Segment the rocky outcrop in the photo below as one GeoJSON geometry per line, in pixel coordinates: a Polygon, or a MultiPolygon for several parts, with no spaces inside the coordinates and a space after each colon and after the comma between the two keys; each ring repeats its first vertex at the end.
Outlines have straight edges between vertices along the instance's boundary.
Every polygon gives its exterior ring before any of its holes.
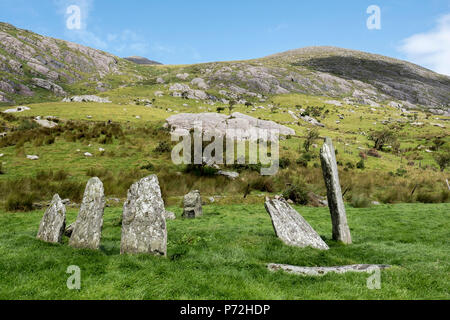
{"type": "Polygon", "coordinates": [[[110,100],[106,98],[102,98],[95,95],[84,95],[80,96],[73,96],[69,98],[65,98],[64,97],[63,102],[87,102],[106,103],[111,103],[111,101],[110,100]]]}
{"type": "Polygon", "coordinates": [[[141,253],[146,253],[166,256],[167,252],[167,233],[164,203],[162,198],[158,179],[156,175],[152,175],[133,184],[128,191],[128,196],[123,209],[121,249],[121,254],[128,253],[134,254],[141,253]]]}
{"type": "Polygon", "coordinates": [[[66,217],[66,209],[60,198],[58,194],[55,194],[49,206],[45,212],[40,224],[39,229],[37,236],[37,239],[47,242],[54,243],[61,243],[63,234],[65,229],[66,217]]]}
{"type": "Polygon", "coordinates": [[[265,207],[271,218],[274,229],[276,234],[285,244],[300,247],[311,247],[322,250],[329,250],[328,246],[302,216],[295,210],[283,199],[273,199],[265,202],[265,207]]]}
{"type": "Polygon", "coordinates": [[[325,142],[320,152],[321,161],[323,174],[327,191],[328,204],[330,211],[332,223],[332,234],[334,240],[347,244],[351,244],[352,242],[350,231],[347,221],[346,213],[339,178],[338,169],[336,160],[334,147],[330,138],[326,138],[325,142]]]}
{"type": "Polygon", "coordinates": [[[258,139],[265,140],[272,140],[278,137],[274,135],[268,134],[271,130],[278,131],[279,135],[295,135],[295,131],[292,129],[272,121],[261,120],[237,112],[228,116],[223,114],[213,113],[188,114],[184,113],[175,115],[168,118],[165,126],[174,133],[181,136],[187,135],[193,129],[195,124],[201,123],[203,132],[211,135],[222,136],[226,133],[234,133],[237,140],[246,140],[257,141],[258,139]]]}
{"type": "Polygon", "coordinates": [[[56,95],[61,96],[65,95],[66,93],[60,86],[48,80],[37,78],[33,78],[32,81],[36,86],[47,90],[52,92],[56,95]]]}
{"type": "Polygon", "coordinates": [[[202,206],[202,202],[200,193],[198,190],[194,190],[184,196],[183,204],[184,208],[183,213],[183,218],[197,218],[202,216],[203,215],[202,206]]]}
{"type": "Polygon", "coordinates": [[[69,245],[75,248],[82,248],[98,250],[100,246],[101,235],[103,224],[103,216],[105,204],[105,198],[103,184],[98,178],[94,177],[88,181],[84,194],[80,209],[72,234],[70,238],[69,245]]]}
{"type": "MultiPolygon", "coordinates": [[[[25,85],[32,79],[35,86],[45,89],[54,94],[61,95],[65,94],[61,87],[62,83],[70,84],[84,79],[89,80],[100,79],[109,74],[119,73],[125,66],[119,66],[119,58],[104,52],[73,43],[39,35],[26,30],[20,29],[5,23],[0,23],[0,48],[2,52],[0,56],[0,70],[3,74],[2,82],[13,83],[14,94],[28,96],[33,94],[32,90],[25,85]]],[[[5,94],[13,94],[11,91],[5,94]]],[[[0,88],[5,86],[1,83],[0,88]]]]}

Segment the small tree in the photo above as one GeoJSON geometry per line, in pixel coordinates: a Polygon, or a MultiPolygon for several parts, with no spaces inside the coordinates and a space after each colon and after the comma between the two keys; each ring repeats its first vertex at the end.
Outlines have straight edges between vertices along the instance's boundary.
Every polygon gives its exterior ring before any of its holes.
{"type": "Polygon", "coordinates": [[[316,129],[312,129],[314,130],[309,131],[307,135],[306,139],[303,145],[304,148],[306,152],[309,152],[310,148],[316,139],[317,140],[319,137],[319,131],[316,129]]]}
{"type": "Polygon", "coordinates": [[[230,115],[231,115],[232,111],[234,108],[234,106],[238,103],[234,100],[230,100],[229,102],[229,106],[228,107],[230,115]]]}
{"type": "Polygon", "coordinates": [[[434,156],[435,160],[439,166],[442,173],[450,164],[450,150],[445,151],[447,152],[440,153],[436,153],[434,156]]]}
{"type": "Polygon", "coordinates": [[[375,143],[374,148],[377,150],[382,151],[383,147],[387,144],[390,143],[394,144],[397,140],[397,136],[396,138],[395,132],[389,129],[383,129],[381,130],[372,132],[368,139],[372,140],[375,143]]]}

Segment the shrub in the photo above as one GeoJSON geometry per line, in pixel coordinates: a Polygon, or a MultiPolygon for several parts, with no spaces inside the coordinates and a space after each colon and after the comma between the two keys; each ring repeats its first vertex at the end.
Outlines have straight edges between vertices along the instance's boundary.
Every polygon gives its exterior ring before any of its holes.
{"type": "Polygon", "coordinates": [[[365,169],[365,164],[364,159],[362,159],[357,163],[356,167],[359,169],[363,169],[361,170],[365,169]]]}
{"type": "Polygon", "coordinates": [[[384,128],[384,129],[377,131],[372,132],[368,138],[374,142],[374,148],[381,151],[385,145],[389,143],[394,144],[397,140],[397,138],[394,131],[390,129],[384,128]]]}
{"type": "Polygon", "coordinates": [[[450,164],[450,151],[447,152],[434,154],[434,158],[435,160],[439,166],[442,173],[450,164]]]}
{"type": "Polygon", "coordinates": [[[33,208],[33,197],[31,194],[19,193],[11,193],[8,197],[6,201],[6,210],[9,211],[13,212],[18,211],[31,211],[33,208]]]}
{"type": "Polygon", "coordinates": [[[182,170],[186,173],[190,173],[200,177],[207,176],[214,176],[217,174],[218,170],[215,168],[209,166],[194,164],[189,164],[182,170]]]}
{"type": "Polygon", "coordinates": [[[305,186],[304,185],[300,185],[294,184],[295,185],[291,185],[283,192],[283,196],[285,199],[289,199],[293,201],[294,203],[302,205],[306,205],[308,202],[308,193],[305,186]]]}
{"type": "Polygon", "coordinates": [[[162,154],[162,153],[166,153],[171,151],[171,145],[166,141],[161,141],[158,145],[154,150],[156,152],[162,154]]]}
{"type": "Polygon", "coordinates": [[[355,208],[367,208],[371,206],[371,201],[365,196],[361,194],[357,195],[353,195],[351,201],[351,206],[355,208]]]}
{"type": "Polygon", "coordinates": [[[291,163],[290,159],[285,157],[283,157],[279,159],[279,166],[281,169],[285,169],[289,167],[291,163]]]}
{"type": "Polygon", "coordinates": [[[263,192],[268,192],[270,193],[274,192],[274,187],[272,179],[269,177],[266,177],[260,176],[250,182],[250,187],[251,189],[256,190],[263,192]]]}
{"type": "Polygon", "coordinates": [[[154,165],[151,163],[147,163],[147,164],[142,166],[140,169],[143,170],[154,171],[155,169],[154,165]]]}
{"type": "Polygon", "coordinates": [[[297,158],[296,162],[298,165],[303,167],[306,168],[308,167],[308,161],[304,158],[302,157],[298,159],[297,158]]]}
{"type": "Polygon", "coordinates": [[[309,152],[309,150],[314,141],[318,139],[320,135],[319,136],[319,131],[316,129],[309,131],[306,137],[306,139],[303,146],[306,152],[309,152]]]}

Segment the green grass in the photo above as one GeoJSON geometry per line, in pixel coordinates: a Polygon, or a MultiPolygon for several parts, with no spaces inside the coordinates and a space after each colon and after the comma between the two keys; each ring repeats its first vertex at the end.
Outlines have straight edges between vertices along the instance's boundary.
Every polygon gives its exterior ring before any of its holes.
{"type": "MultiPolygon", "coordinates": [[[[326,208],[297,207],[298,211],[306,218],[331,247],[329,251],[288,247],[276,238],[269,217],[262,204],[248,205],[204,206],[204,217],[194,220],[182,220],[180,208],[169,208],[176,212],[178,220],[168,222],[168,258],[145,255],[120,255],[120,208],[106,208],[101,250],[97,251],[75,250],[68,246],[66,237],[63,245],[46,244],[34,239],[43,212],[17,213],[0,213],[0,299],[449,299],[450,275],[449,251],[450,227],[449,218],[450,204],[425,205],[417,204],[386,205],[362,209],[348,208],[348,217],[354,244],[349,246],[343,246],[331,241],[331,222],[326,208]],[[269,272],[265,265],[271,262],[305,266],[329,266],[359,263],[391,264],[393,268],[382,272],[381,290],[369,290],[366,286],[367,274],[350,273],[342,275],[331,274],[316,278],[269,272]],[[66,268],[74,264],[81,268],[81,291],[68,290],[66,268]]],[[[74,221],[77,211],[68,210],[68,223],[74,221]]]]}

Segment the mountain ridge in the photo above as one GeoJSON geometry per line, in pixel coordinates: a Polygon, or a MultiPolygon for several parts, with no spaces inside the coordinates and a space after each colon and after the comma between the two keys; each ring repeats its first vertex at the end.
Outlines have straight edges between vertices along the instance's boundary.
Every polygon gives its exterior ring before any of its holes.
{"type": "MultiPolygon", "coordinates": [[[[17,28],[7,23],[0,23],[0,102],[12,104],[17,100],[21,102],[37,98],[57,100],[59,96],[81,93],[93,94],[110,90],[119,86],[132,86],[140,83],[157,84],[165,77],[171,83],[177,85],[185,83],[190,80],[194,81],[193,85],[208,92],[199,95],[211,97],[218,92],[227,92],[224,96],[242,100],[266,96],[295,93],[336,98],[350,104],[380,105],[397,103],[408,109],[423,108],[437,114],[450,114],[450,78],[409,62],[376,54],[328,46],[318,46],[295,49],[252,60],[206,63],[184,66],[163,66],[137,64],[128,60],[133,57],[121,58],[106,52],[63,40],[55,39],[17,28]]],[[[134,57],[147,61],[153,61],[140,57],[134,57]]]]}

